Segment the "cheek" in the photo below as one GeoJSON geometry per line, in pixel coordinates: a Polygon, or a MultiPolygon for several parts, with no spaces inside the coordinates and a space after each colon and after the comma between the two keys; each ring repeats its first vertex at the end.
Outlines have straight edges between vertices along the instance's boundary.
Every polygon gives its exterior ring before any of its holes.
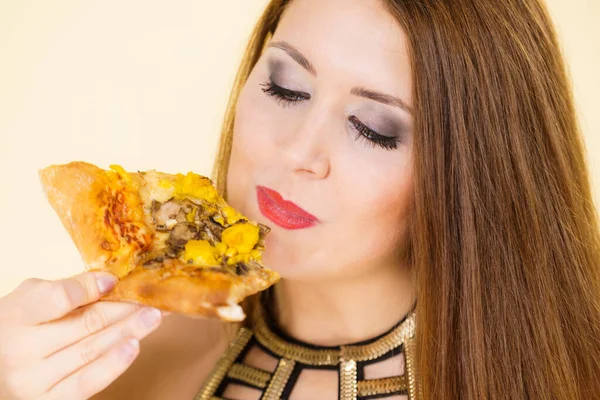
{"type": "Polygon", "coordinates": [[[412,210],[413,191],[412,170],[406,154],[402,152],[386,155],[370,149],[361,149],[361,153],[372,151],[371,155],[362,158],[355,152],[344,152],[338,153],[353,159],[354,163],[347,163],[340,156],[336,157],[336,172],[323,188],[323,194],[313,204],[323,215],[324,222],[312,231],[298,232],[293,238],[289,233],[275,236],[268,246],[265,260],[268,266],[275,267],[285,278],[304,279],[319,279],[358,276],[368,271],[401,263],[402,256],[406,248],[408,220],[409,214],[412,210]]]}
{"type": "Polygon", "coordinates": [[[388,225],[402,218],[408,210],[412,197],[413,184],[412,179],[412,152],[409,145],[403,145],[397,150],[391,151],[368,148],[362,148],[354,154],[347,152],[342,156],[338,156],[338,161],[344,172],[343,184],[339,186],[340,198],[344,199],[345,208],[350,215],[354,215],[357,220],[370,224],[370,220],[379,225],[388,225]]]}
{"type": "Polygon", "coordinates": [[[256,158],[251,156],[257,152],[264,149],[265,132],[268,131],[269,122],[265,115],[268,115],[263,108],[258,93],[250,87],[251,83],[248,83],[241,92],[236,107],[233,141],[232,151],[245,157],[256,158]]]}
{"type": "Polygon", "coordinates": [[[231,166],[239,161],[244,160],[249,163],[255,163],[259,160],[270,160],[275,153],[275,140],[282,127],[281,123],[286,120],[281,112],[274,107],[274,102],[268,98],[259,88],[259,82],[251,76],[241,93],[236,106],[231,166]]]}
{"type": "Polygon", "coordinates": [[[381,223],[401,217],[406,213],[412,194],[412,174],[409,166],[396,166],[396,170],[392,172],[387,170],[381,171],[362,177],[359,184],[355,188],[356,193],[353,197],[353,205],[358,211],[366,219],[373,219],[381,223]]]}
{"type": "Polygon", "coordinates": [[[346,172],[353,172],[351,176],[338,182],[335,195],[329,193],[335,201],[335,208],[329,208],[333,217],[311,232],[306,232],[296,240],[290,240],[284,236],[278,237],[268,246],[265,260],[270,267],[274,267],[287,279],[321,279],[360,276],[366,272],[400,264],[406,249],[408,221],[413,195],[412,177],[409,169],[393,175],[388,173],[377,177],[370,173],[349,168],[346,172]]]}
{"type": "Polygon", "coordinates": [[[365,219],[370,217],[372,222],[369,226],[371,230],[370,236],[376,239],[371,244],[374,252],[382,251],[386,253],[395,253],[397,249],[402,248],[405,244],[405,231],[413,197],[412,177],[408,168],[396,177],[387,176],[388,179],[383,180],[372,186],[376,188],[370,198],[365,201],[368,206],[369,211],[367,215],[363,215],[365,219]]]}
{"type": "Polygon", "coordinates": [[[390,158],[388,163],[372,163],[373,167],[354,170],[353,183],[344,185],[349,189],[342,195],[345,200],[345,213],[352,218],[351,226],[348,226],[339,246],[353,242],[350,257],[363,260],[364,265],[388,262],[396,258],[406,245],[406,232],[408,216],[412,208],[413,190],[412,171],[408,155],[402,152],[389,155],[397,159],[390,158]]]}
{"type": "Polygon", "coordinates": [[[266,141],[264,132],[268,132],[269,124],[264,117],[265,113],[261,108],[261,102],[254,90],[250,88],[248,83],[241,92],[236,107],[232,147],[229,164],[227,183],[228,201],[231,205],[244,211],[244,197],[250,188],[253,178],[263,167],[264,160],[269,160],[269,147],[266,141]]]}
{"type": "Polygon", "coordinates": [[[243,207],[241,196],[255,191],[249,185],[254,177],[267,182],[271,181],[270,177],[281,170],[281,140],[292,131],[292,127],[302,118],[301,112],[282,108],[275,101],[264,94],[260,87],[260,83],[265,79],[261,66],[255,70],[250,76],[239,96],[236,108],[232,148],[229,166],[227,189],[229,202],[234,206],[243,207]]]}

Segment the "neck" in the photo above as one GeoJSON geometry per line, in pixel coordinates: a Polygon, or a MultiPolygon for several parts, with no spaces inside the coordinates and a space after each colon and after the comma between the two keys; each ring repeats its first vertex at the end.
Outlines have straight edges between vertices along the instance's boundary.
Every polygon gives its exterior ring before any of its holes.
{"type": "Polygon", "coordinates": [[[333,346],[359,342],[380,335],[393,327],[412,309],[415,299],[413,284],[407,268],[396,265],[372,270],[367,274],[349,279],[343,280],[316,282],[305,282],[282,280],[275,286],[275,317],[280,328],[289,335],[304,342],[322,346],[333,346]]]}

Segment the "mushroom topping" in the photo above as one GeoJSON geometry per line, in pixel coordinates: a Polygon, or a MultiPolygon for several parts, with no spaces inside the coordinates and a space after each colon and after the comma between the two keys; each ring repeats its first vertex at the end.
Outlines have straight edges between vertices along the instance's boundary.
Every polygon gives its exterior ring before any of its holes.
{"type": "Polygon", "coordinates": [[[153,200],[151,210],[151,215],[158,231],[164,232],[160,237],[168,236],[162,249],[140,255],[140,263],[145,268],[159,268],[163,266],[166,259],[186,258],[186,262],[216,268],[215,264],[220,264],[220,271],[239,275],[245,275],[261,265],[253,261],[252,257],[261,257],[253,254],[264,250],[264,239],[269,233],[271,229],[267,226],[262,224],[255,225],[249,222],[244,218],[238,218],[230,211],[215,214],[214,208],[207,207],[187,199],[177,199],[173,198],[163,203],[153,200]],[[189,256],[193,249],[191,243],[207,247],[204,252],[200,251],[193,257],[189,256]],[[206,254],[214,254],[215,260],[206,259],[206,254]]]}
{"type": "Polygon", "coordinates": [[[179,201],[171,200],[163,204],[153,200],[152,207],[152,216],[158,231],[170,231],[176,224],[184,222],[195,223],[200,223],[201,212],[199,212],[199,207],[190,201],[179,201]]]}
{"type": "Polygon", "coordinates": [[[257,223],[257,224],[259,228],[259,240],[257,244],[262,248],[264,248],[265,244],[265,240],[266,236],[270,233],[271,229],[271,228],[263,224],[259,223],[257,223]]]}
{"type": "Polygon", "coordinates": [[[211,218],[209,218],[204,221],[205,222],[202,227],[205,234],[208,240],[214,245],[219,242],[221,242],[222,234],[225,228],[216,222],[211,218]]]}
{"type": "Polygon", "coordinates": [[[186,211],[183,209],[186,207],[181,207],[176,215],[174,219],[175,219],[177,223],[186,222],[186,211]]]}
{"type": "Polygon", "coordinates": [[[175,218],[179,211],[182,206],[172,200],[165,203],[162,203],[155,201],[152,202],[152,215],[154,222],[157,226],[157,230],[161,231],[165,231],[171,229],[176,223],[175,218]]]}
{"type": "Polygon", "coordinates": [[[269,234],[271,230],[271,228],[263,224],[259,223],[257,223],[261,235],[265,236],[269,234]]]}
{"type": "Polygon", "coordinates": [[[235,271],[237,275],[245,275],[250,269],[248,265],[242,262],[235,264],[235,271]]]}
{"type": "Polygon", "coordinates": [[[175,250],[182,250],[188,241],[196,238],[198,231],[194,225],[185,222],[178,224],[173,228],[169,237],[166,242],[168,246],[169,246],[175,250]]]}

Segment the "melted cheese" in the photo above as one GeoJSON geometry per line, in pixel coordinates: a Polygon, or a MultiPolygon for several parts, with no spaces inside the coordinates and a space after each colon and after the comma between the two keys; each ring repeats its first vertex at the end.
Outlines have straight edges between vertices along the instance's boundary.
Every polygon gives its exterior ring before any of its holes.
{"type": "Polygon", "coordinates": [[[178,174],[175,184],[175,196],[180,198],[191,197],[204,200],[213,203],[218,203],[219,199],[219,195],[209,179],[194,173],[190,172],[186,175],[178,174]]]}
{"type": "Polygon", "coordinates": [[[242,214],[232,207],[230,206],[226,206],[222,209],[222,213],[225,217],[227,221],[227,224],[232,225],[241,220],[245,220],[246,219],[242,214]]]}
{"type": "Polygon", "coordinates": [[[116,172],[125,182],[129,183],[132,181],[130,175],[127,173],[123,167],[119,165],[114,164],[109,166],[112,170],[116,172]]]}
{"type": "Polygon", "coordinates": [[[213,215],[213,220],[218,223],[222,226],[225,227],[226,225],[225,219],[220,215],[215,215],[214,217],[213,215]]]}
{"type": "Polygon", "coordinates": [[[144,179],[147,183],[140,188],[140,194],[146,206],[149,208],[153,200],[163,203],[172,198],[175,190],[175,185],[169,179],[165,177],[165,174],[158,173],[153,170],[144,173],[144,179]]]}
{"type": "MultiPolygon", "coordinates": [[[[259,240],[259,227],[247,222],[247,218],[234,208],[224,203],[209,178],[190,172],[186,174],[168,175],[151,170],[144,173],[145,185],[141,185],[140,192],[143,201],[149,214],[153,199],[163,203],[173,198],[178,199],[188,199],[199,205],[198,200],[203,201],[201,206],[209,213],[216,222],[227,228],[223,231],[222,242],[213,245],[207,240],[192,240],[186,243],[184,250],[179,256],[180,260],[196,268],[211,267],[220,267],[225,259],[229,265],[252,260],[260,261],[261,256],[260,251],[254,249],[259,240]]],[[[165,243],[169,233],[155,232],[154,245],[159,247],[165,243]]],[[[193,224],[197,218],[198,210],[195,208],[186,214],[186,221],[193,224]]],[[[123,179],[133,180],[120,166],[110,166],[123,179]]],[[[167,228],[174,228],[168,222],[167,228]]],[[[175,225],[176,221],[172,219],[171,223],[175,225]]]]}

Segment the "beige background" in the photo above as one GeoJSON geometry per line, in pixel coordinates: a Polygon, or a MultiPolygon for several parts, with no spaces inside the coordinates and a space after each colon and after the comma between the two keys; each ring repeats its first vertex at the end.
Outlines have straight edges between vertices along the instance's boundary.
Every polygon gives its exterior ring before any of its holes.
{"type": "MultiPolygon", "coordinates": [[[[192,170],[209,175],[228,92],[248,34],[267,0],[179,0],[166,2],[154,0],[0,0],[0,208],[3,221],[0,236],[0,297],[27,277],[56,278],[77,273],[82,267],[78,253],[41,193],[36,170],[50,164],[84,159],[104,167],[118,162],[128,169],[156,169],[175,172],[192,170]]],[[[596,193],[600,199],[600,80],[600,0],[550,0],[549,4],[559,30],[572,71],[576,97],[586,137],[596,193]]]]}

